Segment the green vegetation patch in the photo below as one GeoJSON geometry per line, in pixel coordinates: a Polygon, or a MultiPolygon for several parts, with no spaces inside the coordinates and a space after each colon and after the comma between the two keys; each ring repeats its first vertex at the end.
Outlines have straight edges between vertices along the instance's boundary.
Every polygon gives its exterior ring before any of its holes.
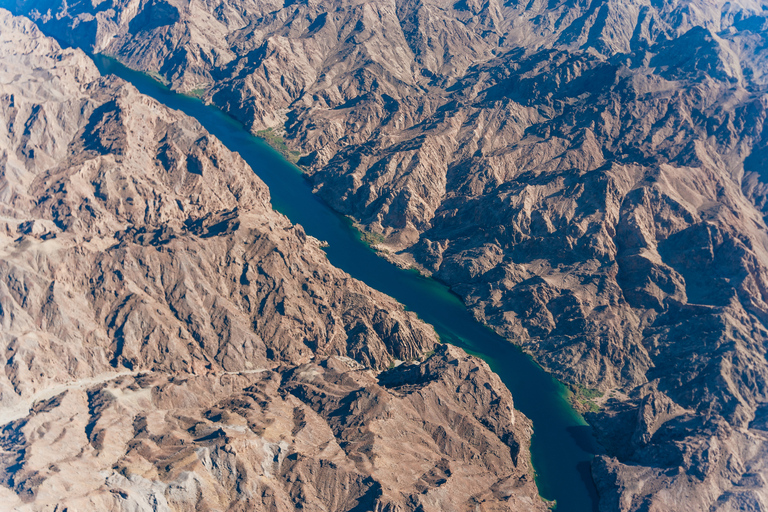
{"type": "Polygon", "coordinates": [[[263,139],[266,142],[273,148],[279,152],[289,161],[295,164],[298,160],[301,152],[293,151],[289,149],[282,134],[272,128],[266,128],[268,129],[256,131],[256,136],[263,139]]]}
{"type": "Polygon", "coordinates": [[[570,400],[574,408],[581,413],[590,412],[599,412],[600,406],[595,401],[595,399],[603,397],[603,393],[598,390],[584,387],[584,386],[577,385],[575,386],[570,386],[570,400]]]}
{"type": "Polygon", "coordinates": [[[185,93],[186,95],[197,98],[202,98],[207,90],[204,88],[195,88],[185,93]]]}
{"type": "Polygon", "coordinates": [[[360,230],[360,236],[361,240],[366,244],[371,247],[383,243],[385,239],[384,235],[374,232],[370,231],[366,231],[360,230]]]}

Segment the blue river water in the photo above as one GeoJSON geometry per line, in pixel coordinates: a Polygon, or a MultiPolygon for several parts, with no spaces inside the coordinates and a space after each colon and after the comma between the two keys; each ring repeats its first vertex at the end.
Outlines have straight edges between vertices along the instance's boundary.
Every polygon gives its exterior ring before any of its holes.
{"type": "Polygon", "coordinates": [[[130,82],[141,92],[196,119],[231,150],[240,154],[269,188],[273,207],[295,223],[302,225],[307,233],[330,244],[325,250],[331,263],[372,287],[395,298],[435,327],[442,341],[457,345],[487,361],[512,393],[516,407],[533,421],[532,460],[540,493],[546,499],[556,501],[557,512],[592,512],[597,510],[597,495],[590,471],[591,460],[600,450],[587,423],[569,404],[566,388],[515,346],[475,320],[462,303],[445,285],[414,272],[400,269],[379,257],[360,240],[360,235],[347,218],[334,211],[312,192],[301,171],[229,115],[195,98],[174,93],[145,74],[128,69],[113,59],[95,54],[94,59],[102,74],[114,74],[130,82]]]}

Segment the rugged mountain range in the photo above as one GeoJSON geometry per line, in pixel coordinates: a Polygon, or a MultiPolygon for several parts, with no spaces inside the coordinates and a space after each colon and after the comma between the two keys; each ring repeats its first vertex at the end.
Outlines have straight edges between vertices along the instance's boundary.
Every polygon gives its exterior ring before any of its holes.
{"type": "Polygon", "coordinates": [[[511,395],[486,364],[456,348],[440,345],[433,330],[393,300],[330,266],[318,243],[271,208],[267,189],[245,162],[189,118],[142,95],[120,79],[103,77],[82,50],[62,49],[28,20],[0,10],[0,357],[0,508],[19,510],[456,510],[479,506],[491,510],[547,510],[537,493],[529,461],[530,421],[514,409],[511,395]]]}
{"type": "Polygon", "coordinates": [[[201,95],[256,129],[283,135],[323,198],[383,238],[379,247],[390,258],[435,274],[461,295],[478,318],[530,352],[563,381],[604,392],[600,412],[590,415],[609,453],[593,466],[603,510],[735,510],[768,508],[765,431],[768,411],[766,340],[768,265],[767,207],[768,5],[765,1],[472,1],[263,1],[109,0],[71,5],[57,0],[18,0],[13,8],[31,16],[49,33],[73,45],[113,55],[130,66],[156,74],[176,89],[201,95]]]}

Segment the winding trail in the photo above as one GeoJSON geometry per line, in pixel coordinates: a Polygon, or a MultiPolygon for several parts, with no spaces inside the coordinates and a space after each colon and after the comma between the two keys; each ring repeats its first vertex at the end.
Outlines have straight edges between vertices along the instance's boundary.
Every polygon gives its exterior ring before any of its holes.
{"type": "MultiPolygon", "coordinates": [[[[27,416],[36,403],[50,399],[66,391],[73,390],[86,390],[97,385],[114,380],[121,377],[128,376],[136,376],[140,374],[152,373],[145,369],[144,370],[113,372],[102,374],[92,377],[59,384],[41,390],[33,395],[22,400],[11,406],[0,408],[0,427],[27,416]]],[[[255,374],[270,370],[267,368],[260,368],[238,371],[229,371],[212,373],[215,376],[255,374]]]]}
{"type": "Polygon", "coordinates": [[[0,426],[2,426],[22,418],[28,415],[32,407],[38,402],[50,399],[66,391],[73,390],[82,390],[125,376],[135,376],[146,371],[128,371],[104,373],[93,377],[82,379],[60,384],[46,388],[23,400],[9,407],[0,409],[0,426]]]}

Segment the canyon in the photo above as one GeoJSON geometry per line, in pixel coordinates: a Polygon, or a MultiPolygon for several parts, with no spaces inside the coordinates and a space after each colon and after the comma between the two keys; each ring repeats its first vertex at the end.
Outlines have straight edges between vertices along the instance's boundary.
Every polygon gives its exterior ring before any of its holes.
{"type": "MultiPolygon", "coordinates": [[[[20,0],[3,4],[34,19],[45,32],[68,44],[108,55],[164,81],[175,90],[202,97],[280,145],[302,167],[320,197],[361,225],[384,257],[434,276],[456,291],[478,319],[530,353],[589,404],[586,415],[607,451],[591,467],[603,510],[760,510],[768,508],[766,485],[766,336],[768,261],[766,164],[768,88],[768,5],[765,1],[599,0],[581,2],[419,1],[253,1],[109,0],[71,5],[55,0],[20,0]]],[[[364,364],[385,363],[383,354],[364,364]]]]}
{"type": "Polygon", "coordinates": [[[0,251],[0,351],[4,370],[0,380],[0,503],[15,510],[417,510],[455,510],[478,506],[493,510],[547,510],[538,495],[530,462],[531,421],[514,409],[513,398],[487,364],[455,347],[439,343],[434,330],[398,303],[332,266],[315,239],[271,208],[269,191],[248,165],[192,119],[145,96],[118,77],[103,77],[82,50],[63,49],[28,20],[0,9],[0,251]]]}

